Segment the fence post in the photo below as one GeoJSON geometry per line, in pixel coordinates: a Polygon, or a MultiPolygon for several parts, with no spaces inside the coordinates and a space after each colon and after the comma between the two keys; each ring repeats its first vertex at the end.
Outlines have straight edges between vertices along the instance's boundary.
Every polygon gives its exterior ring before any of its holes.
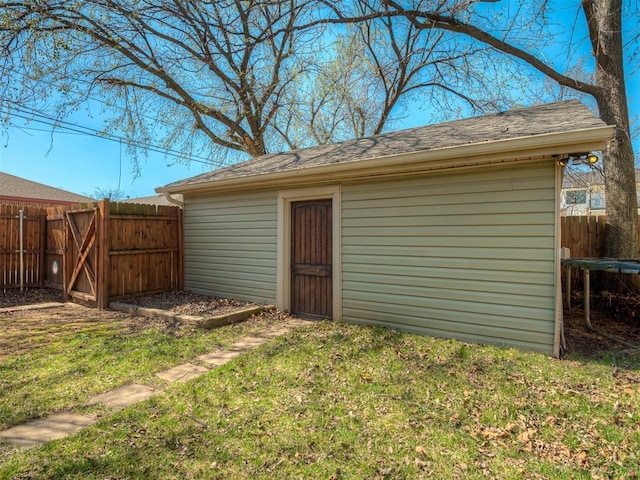
{"type": "Polygon", "coordinates": [[[23,209],[19,209],[19,274],[20,292],[24,291],[25,275],[24,268],[25,270],[24,259],[24,219],[25,215],[23,209]]]}
{"type": "Polygon", "coordinates": [[[40,217],[40,238],[39,261],[39,280],[40,288],[45,288],[46,264],[46,258],[47,236],[47,219],[46,210],[42,209],[40,217]]]}
{"type": "Polygon", "coordinates": [[[99,202],[98,241],[97,267],[98,271],[96,276],[97,286],[96,284],[97,296],[97,307],[101,309],[107,308],[109,303],[109,293],[110,289],[109,282],[109,269],[110,249],[109,234],[110,202],[107,198],[99,202]]]}
{"type": "Polygon", "coordinates": [[[184,241],[183,216],[183,212],[182,208],[177,207],[178,229],[178,236],[177,273],[177,287],[178,291],[184,291],[184,241]]]}
{"type": "Polygon", "coordinates": [[[71,297],[70,292],[70,285],[71,275],[73,271],[73,240],[68,212],[67,209],[60,209],[64,224],[65,231],[63,265],[63,297],[65,301],[69,301],[71,297]]]}

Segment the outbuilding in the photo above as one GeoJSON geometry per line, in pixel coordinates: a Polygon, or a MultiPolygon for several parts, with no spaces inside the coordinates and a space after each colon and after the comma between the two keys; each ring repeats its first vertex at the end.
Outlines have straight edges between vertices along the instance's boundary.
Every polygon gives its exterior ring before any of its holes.
{"type": "Polygon", "coordinates": [[[270,303],[298,315],[388,327],[433,336],[509,346],[558,355],[562,317],[560,277],[560,195],[564,165],[568,159],[601,149],[614,132],[578,101],[567,101],[378,135],[362,139],[263,156],[162,187],[157,192],[184,195],[185,287],[191,291],[262,303],[270,303]]]}

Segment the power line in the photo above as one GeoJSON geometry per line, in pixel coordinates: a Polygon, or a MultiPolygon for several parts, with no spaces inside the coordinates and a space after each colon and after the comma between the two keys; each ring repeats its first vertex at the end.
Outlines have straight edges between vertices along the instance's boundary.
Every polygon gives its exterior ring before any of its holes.
{"type": "MultiPolygon", "coordinates": [[[[145,144],[141,142],[129,142],[123,137],[110,134],[93,133],[89,131],[85,131],[79,130],[63,125],[57,120],[50,122],[29,116],[12,113],[13,117],[46,125],[59,129],[57,133],[78,135],[92,137],[99,139],[117,142],[124,141],[135,147],[141,148],[151,152],[158,153],[178,158],[183,158],[190,161],[207,165],[212,166],[212,162],[203,157],[186,155],[180,152],[149,144],[145,144]]],[[[50,130],[37,129],[26,127],[21,127],[14,125],[9,125],[14,128],[46,132],[50,130]]],[[[80,128],[89,128],[87,127],[77,126],[80,128]]]]}
{"type": "MultiPolygon", "coordinates": [[[[78,90],[68,87],[67,88],[72,92],[86,99],[94,101],[102,104],[108,108],[114,108],[122,110],[126,110],[126,107],[115,104],[109,103],[102,99],[93,96],[87,95],[78,90]]],[[[39,83],[43,83],[57,89],[59,89],[54,82],[43,79],[35,80],[25,73],[17,71],[12,71],[12,74],[16,74],[29,80],[36,81],[39,83]]],[[[143,114],[137,114],[140,116],[147,119],[170,127],[173,126],[169,122],[143,114]]],[[[84,79],[68,76],[69,79],[77,83],[82,83],[92,85],[92,82],[84,79]]]]}
{"type": "MultiPolygon", "coordinates": [[[[49,129],[37,128],[31,127],[21,126],[13,124],[9,124],[6,126],[10,127],[15,128],[22,131],[29,131],[49,133],[52,131],[49,129]]],[[[80,133],[71,132],[63,131],[58,131],[55,133],[62,134],[80,136],[84,136],[84,134],[80,133]]]]}
{"type": "MultiPolygon", "coordinates": [[[[0,110],[0,114],[8,114],[14,117],[42,124],[56,128],[66,130],[59,133],[70,133],[118,142],[124,141],[130,145],[150,151],[155,153],[159,153],[179,158],[184,158],[191,161],[211,166],[212,162],[205,157],[190,155],[186,155],[181,152],[150,144],[146,144],[136,141],[128,142],[124,137],[104,132],[88,127],[71,123],[37,111],[28,107],[17,106],[12,112],[0,110]]],[[[14,128],[20,128],[15,125],[14,128]]]]}

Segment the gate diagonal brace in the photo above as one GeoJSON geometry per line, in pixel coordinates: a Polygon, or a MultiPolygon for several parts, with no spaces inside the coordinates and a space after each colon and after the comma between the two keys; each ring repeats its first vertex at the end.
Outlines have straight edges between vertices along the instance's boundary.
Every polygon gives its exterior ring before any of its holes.
{"type": "Polygon", "coordinates": [[[67,288],[67,294],[70,294],[80,272],[83,268],[88,277],[92,293],[95,297],[95,286],[96,278],[92,268],[86,261],[91,250],[95,243],[96,239],[95,233],[96,227],[96,214],[94,213],[88,229],[80,243],[80,233],[72,220],[70,215],[66,215],[68,224],[72,233],[75,245],[78,249],[79,256],[77,260],[67,288]]]}

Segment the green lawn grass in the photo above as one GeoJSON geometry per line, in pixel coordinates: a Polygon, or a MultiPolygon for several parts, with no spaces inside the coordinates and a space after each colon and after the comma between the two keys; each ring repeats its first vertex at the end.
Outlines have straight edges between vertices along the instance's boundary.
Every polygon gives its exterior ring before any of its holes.
{"type": "MultiPolygon", "coordinates": [[[[136,382],[152,386],[166,386],[163,381],[155,377],[155,373],[188,361],[201,354],[210,352],[234,342],[264,326],[264,322],[249,322],[215,330],[204,330],[186,326],[165,327],[159,322],[150,322],[143,319],[133,320],[113,313],[87,309],[68,309],[51,312],[51,321],[39,321],[37,331],[29,332],[29,313],[25,313],[20,320],[25,324],[20,331],[27,334],[13,334],[16,341],[37,346],[0,360],[0,430],[56,411],[82,408],[91,397],[116,387],[136,382]]],[[[7,324],[13,320],[7,317],[3,323],[7,324]]],[[[4,327],[0,332],[0,338],[6,333],[4,327]]]]}
{"type": "Polygon", "coordinates": [[[69,438],[27,451],[6,450],[0,465],[0,478],[164,479],[295,478],[356,479],[371,478],[636,478],[640,471],[640,378],[638,357],[629,352],[609,362],[565,361],[504,348],[482,347],[371,328],[324,322],[299,329],[186,384],[174,384],[167,391],[147,401],[104,417],[99,423],[69,438]]]}

